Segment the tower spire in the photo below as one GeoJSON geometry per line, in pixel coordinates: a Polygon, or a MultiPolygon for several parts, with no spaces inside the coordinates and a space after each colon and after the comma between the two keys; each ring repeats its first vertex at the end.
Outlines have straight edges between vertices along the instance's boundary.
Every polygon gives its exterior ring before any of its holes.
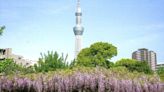
{"type": "Polygon", "coordinates": [[[75,37],[75,60],[77,56],[81,49],[82,45],[82,37],[84,29],[81,24],[82,22],[81,21],[82,13],[80,5],[80,0],[77,0],[77,9],[75,14],[76,18],[76,25],[73,29],[75,37]]]}
{"type": "Polygon", "coordinates": [[[80,7],[80,0],[77,1],[77,6],[80,7]]]}

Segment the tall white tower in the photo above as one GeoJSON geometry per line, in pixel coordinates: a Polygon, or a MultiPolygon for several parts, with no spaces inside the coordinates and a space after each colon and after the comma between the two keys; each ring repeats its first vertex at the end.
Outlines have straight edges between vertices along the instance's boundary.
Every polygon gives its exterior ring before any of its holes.
{"type": "Polygon", "coordinates": [[[76,25],[73,29],[75,36],[75,60],[82,47],[82,37],[84,29],[81,24],[82,23],[81,16],[82,18],[82,13],[80,5],[80,0],[78,0],[77,5],[77,9],[75,14],[76,18],[76,25]]]}

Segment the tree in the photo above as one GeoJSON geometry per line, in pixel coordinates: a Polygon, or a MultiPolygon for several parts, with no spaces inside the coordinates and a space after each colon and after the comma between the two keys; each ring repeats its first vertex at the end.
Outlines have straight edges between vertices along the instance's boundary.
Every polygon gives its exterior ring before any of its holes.
{"type": "Polygon", "coordinates": [[[17,64],[11,59],[6,59],[1,61],[0,62],[0,73],[7,74],[8,75],[9,74],[22,73],[23,71],[22,70],[26,69],[22,66],[17,64]]]}
{"type": "Polygon", "coordinates": [[[41,54],[41,58],[39,58],[38,64],[35,64],[34,67],[37,73],[38,72],[44,72],[53,71],[57,69],[63,69],[68,67],[68,63],[66,62],[68,55],[64,58],[64,57],[63,53],[62,56],[59,56],[57,52],[50,51],[52,52],[48,51],[48,54],[43,54],[45,55],[41,54]]]}
{"type": "Polygon", "coordinates": [[[89,48],[85,48],[81,50],[77,57],[76,64],[77,65],[81,66],[94,67],[99,66],[108,67],[108,64],[110,64],[108,60],[109,60],[113,57],[117,55],[117,48],[111,44],[104,42],[99,42],[92,44],[89,48]]]}
{"type": "Polygon", "coordinates": [[[164,67],[160,67],[159,69],[158,67],[157,73],[160,74],[164,74],[164,67]]]}
{"type": "Polygon", "coordinates": [[[1,26],[3,27],[0,27],[0,35],[2,35],[3,31],[5,28],[5,26],[1,26]]]}
{"type": "Polygon", "coordinates": [[[164,67],[159,67],[161,68],[158,68],[157,72],[159,75],[161,80],[164,82],[164,67]]]}
{"type": "Polygon", "coordinates": [[[129,71],[134,72],[132,71],[143,72],[147,74],[153,73],[152,72],[152,71],[149,65],[148,66],[148,62],[144,61],[139,61],[132,59],[122,59],[118,61],[117,61],[115,65],[116,66],[122,66],[126,67],[129,71]]]}

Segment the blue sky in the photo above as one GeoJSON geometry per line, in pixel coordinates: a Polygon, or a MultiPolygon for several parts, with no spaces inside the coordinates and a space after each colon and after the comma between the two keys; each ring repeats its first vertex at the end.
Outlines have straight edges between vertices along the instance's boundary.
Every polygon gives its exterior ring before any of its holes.
{"type": "MultiPolygon", "coordinates": [[[[108,42],[118,47],[118,56],[113,59],[113,61],[123,58],[131,58],[131,53],[139,48],[147,48],[156,52],[157,54],[158,63],[164,63],[164,0],[81,0],[81,4],[83,15],[82,19],[85,29],[83,37],[83,46],[84,48],[89,46],[93,43],[99,41],[108,42]]],[[[41,52],[46,52],[49,50],[57,51],[60,53],[69,54],[69,60],[73,59],[74,55],[74,39],[73,28],[75,25],[75,16],[76,0],[0,0],[0,25],[5,25],[6,29],[4,33],[0,38],[0,48],[13,48],[13,53],[24,56],[25,58],[37,60],[41,52]]]]}

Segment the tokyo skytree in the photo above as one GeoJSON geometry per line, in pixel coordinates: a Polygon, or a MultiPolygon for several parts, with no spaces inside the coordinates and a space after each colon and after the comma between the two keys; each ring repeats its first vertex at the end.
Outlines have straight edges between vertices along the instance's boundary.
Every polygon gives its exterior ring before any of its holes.
{"type": "Polygon", "coordinates": [[[76,25],[73,29],[75,37],[75,59],[76,59],[78,54],[80,51],[82,47],[82,37],[84,30],[84,29],[81,24],[82,24],[82,18],[81,20],[82,14],[82,13],[80,5],[80,0],[78,0],[77,3],[77,7],[75,15],[76,17],[76,25]]]}

